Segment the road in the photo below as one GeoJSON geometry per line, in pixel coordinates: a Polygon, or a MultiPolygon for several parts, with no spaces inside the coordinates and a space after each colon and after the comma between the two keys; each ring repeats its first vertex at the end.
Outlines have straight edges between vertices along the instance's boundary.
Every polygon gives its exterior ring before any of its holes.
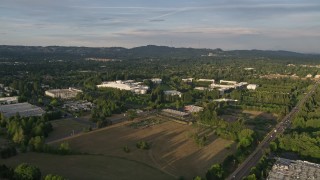
{"type": "Polygon", "coordinates": [[[248,175],[249,175],[251,168],[255,166],[259,161],[264,153],[264,152],[269,146],[270,142],[271,142],[276,139],[276,137],[284,132],[286,128],[287,128],[291,125],[291,121],[294,116],[299,110],[301,107],[306,101],[315,91],[320,82],[320,81],[317,81],[310,91],[303,97],[291,111],[290,113],[289,113],[278,123],[274,129],[272,129],[260,143],[254,152],[251,153],[243,163],[239,165],[237,169],[226,179],[231,180],[240,180],[244,177],[248,175]]]}

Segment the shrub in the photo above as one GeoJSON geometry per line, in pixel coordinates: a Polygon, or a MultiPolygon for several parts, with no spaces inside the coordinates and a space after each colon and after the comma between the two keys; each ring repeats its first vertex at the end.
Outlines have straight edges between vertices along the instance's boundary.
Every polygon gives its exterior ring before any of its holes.
{"type": "Polygon", "coordinates": [[[136,145],[137,148],[140,149],[146,150],[150,149],[150,147],[149,143],[148,143],[144,141],[139,141],[136,145]]]}
{"type": "Polygon", "coordinates": [[[41,173],[39,169],[39,168],[36,167],[25,163],[22,163],[15,168],[14,173],[15,178],[13,179],[30,180],[40,180],[41,178],[41,173]]]}
{"type": "Polygon", "coordinates": [[[63,177],[58,175],[57,175],[49,174],[45,176],[44,179],[45,180],[68,180],[63,177]]]}
{"type": "Polygon", "coordinates": [[[130,151],[131,150],[127,147],[129,146],[124,146],[123,149],[124,152],[129,153],[130,151]]]}

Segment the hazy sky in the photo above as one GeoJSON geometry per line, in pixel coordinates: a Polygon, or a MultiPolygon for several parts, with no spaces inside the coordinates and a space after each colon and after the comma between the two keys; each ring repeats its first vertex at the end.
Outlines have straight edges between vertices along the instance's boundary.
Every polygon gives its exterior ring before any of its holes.
{"type": "Polygon", "coordinates": [[[186,0],[0,0],[0,44],[13,45],[53,45],[109,47],[114,46],[132,47],[151,44],[158,45],[164,45],[180,47],[236,49],[256,49],[287,50],[320,53],[320,0],[186,0]]]}

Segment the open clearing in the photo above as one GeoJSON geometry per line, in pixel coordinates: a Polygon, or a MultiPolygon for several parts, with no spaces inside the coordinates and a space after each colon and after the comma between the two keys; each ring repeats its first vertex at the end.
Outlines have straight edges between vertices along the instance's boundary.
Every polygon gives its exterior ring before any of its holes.
{"type": "Polygon", "coordinates": [[[229,122],[233,122],[239,119],[239,118],[244,119],[245,124],[250,128],[256,131],[259,139],[263,138],[266,133],[267,133],[276,125],[278,117],[276,114],[268,113],[260,111],[246,110],[241,110],[227,109],[224,114],[220,116],[223,119],[229,122]]]}
{"type": "Polygon", "coordinates": [[[46,140],[48,142],[65,137],[71,136],[73,132],[76,133],[82,132],[87,128],[90,126],[83,123],[81,123],[75,120],[70,118],[71,119],[64,119],[52,121],[51,122],[52,125],[54,130],[51,132],[46,140]]]}
{"type": "Polygon", "coordinates": [[[228,110],[225,110],[224,114],[220,116],[220,117],[226,121],[231,122],[233,122],[240,118],[255,119],[260,119],[273,120],[277,119],[277,115],[276,114],[268,113],[260,111],[246,110],[230,109],[226,109],[228,110]]]}
{"type": "MultiPolygon", "coordinates": [[[[115,125],[102,129],[84,134],[77,137],[72,137],[65,141],[69,142],[71,148],[77,151],[93,154],[98,154],[102,155],[120,157],[144,163],[161,170],[176,177],[183,176],[190,179],[197,175],[203,176],[207,170],[212,164],[222,162],[226,156],[234,152],[235,148],[234,142],[219,138],[211,134],[208,143],[205,147],[200,148],[190,136],[190,135],[196,131],[194,127],[173,122],[174,121],[163,121],[163,123],[152,126],[137,129],[129,126],[131,122],[127,122],[115,125]],[[151,145],[151,150],[141,150],[136,148],[136,143],[141,140],[149,142],[151,145]],[[130,150],[130,153],[126,153],[122,150],[124,146],[128,146],[130,150]],[[225,148],[229,146],[230,148],[225,148]]],[[[107,161],[105,163],[110,164],[107,161]]]]}
{"type": "Polygon", "coordinates": [[[91,155],[76,155],[64,156],[47,154],[39,153],[27,153],[23,154],[20,154],[17,156],[12,157],[8,159],[1,160],[1,162],[9,166],[14,167],[23,162],[26,162],[41,168],[42,175],[50,174],[49,173],[61,175],[71,180],[86,180],[90,179],[99,180],[104,180],[108,179],[112,180],[117,179],[121,180],[138,179],[169,180],[173,180],[174,178],[162,172],[157,169],[142,163],[129,160],[123,158],[107,156],[91,155]]]}

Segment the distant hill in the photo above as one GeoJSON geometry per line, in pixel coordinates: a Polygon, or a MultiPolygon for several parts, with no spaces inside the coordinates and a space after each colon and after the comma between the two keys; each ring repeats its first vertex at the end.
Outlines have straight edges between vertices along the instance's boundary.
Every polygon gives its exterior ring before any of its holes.
{"type": "Polygon", "coordinates": [[[135,56],[146,57],[198,57],[202,55],[206,55],[211,52],[216,52],[216,53],[220,50],[215,49],[215,50],[209,49],[205,49],[185,48],[178,48],[163,46],[147,45],[149,46],[144,46],[133,48],[128,50],[129,53],[135,56]]]}
{"type": "Polygon", "coordinates": [[[113,58],[120,54],[124,51],[127,51],[127,49],[119,47],[102,48],[80,47],[76,47],[54,46],[48,46],[44,47],[38,46],[11,46],[1,45],[0,48],[0,56],[3,57],[17,57],[15,58],[24,57],[26,58],[31,57],[29,58],[36,57],[41,57],[46,56],[59,58],[57,57],[71,57],[75,58],[84,57],[109,57],[113,58]]]}
{"type": "Polygon", "coordinates": [[[224,51],[220,49],[206,49],[184,48],[178,48],[163,46],[158,46],[152,45],[137,47],[129,49],[120,47],[108,47],[104,48],[96,47],[76,47],[54,46],[49,46],[45,47],[39,46],[14,46],[0,45],[0,58],[21,59],[32,59],[55,58],[53,59],[62,58],[76,59],[89,57],[114,58],[128,58],[132,59],[139,58],[165,58],[169,57],[174,58],[192,58],[208,56],[209,55],[214,57],[218,56],[244,58],[264,58],[295,59],[301,58],[314,59],[319,59],[320,55],[309,54],[305,54],[287,51],[246,50],[238,50],[224,51]]]}

